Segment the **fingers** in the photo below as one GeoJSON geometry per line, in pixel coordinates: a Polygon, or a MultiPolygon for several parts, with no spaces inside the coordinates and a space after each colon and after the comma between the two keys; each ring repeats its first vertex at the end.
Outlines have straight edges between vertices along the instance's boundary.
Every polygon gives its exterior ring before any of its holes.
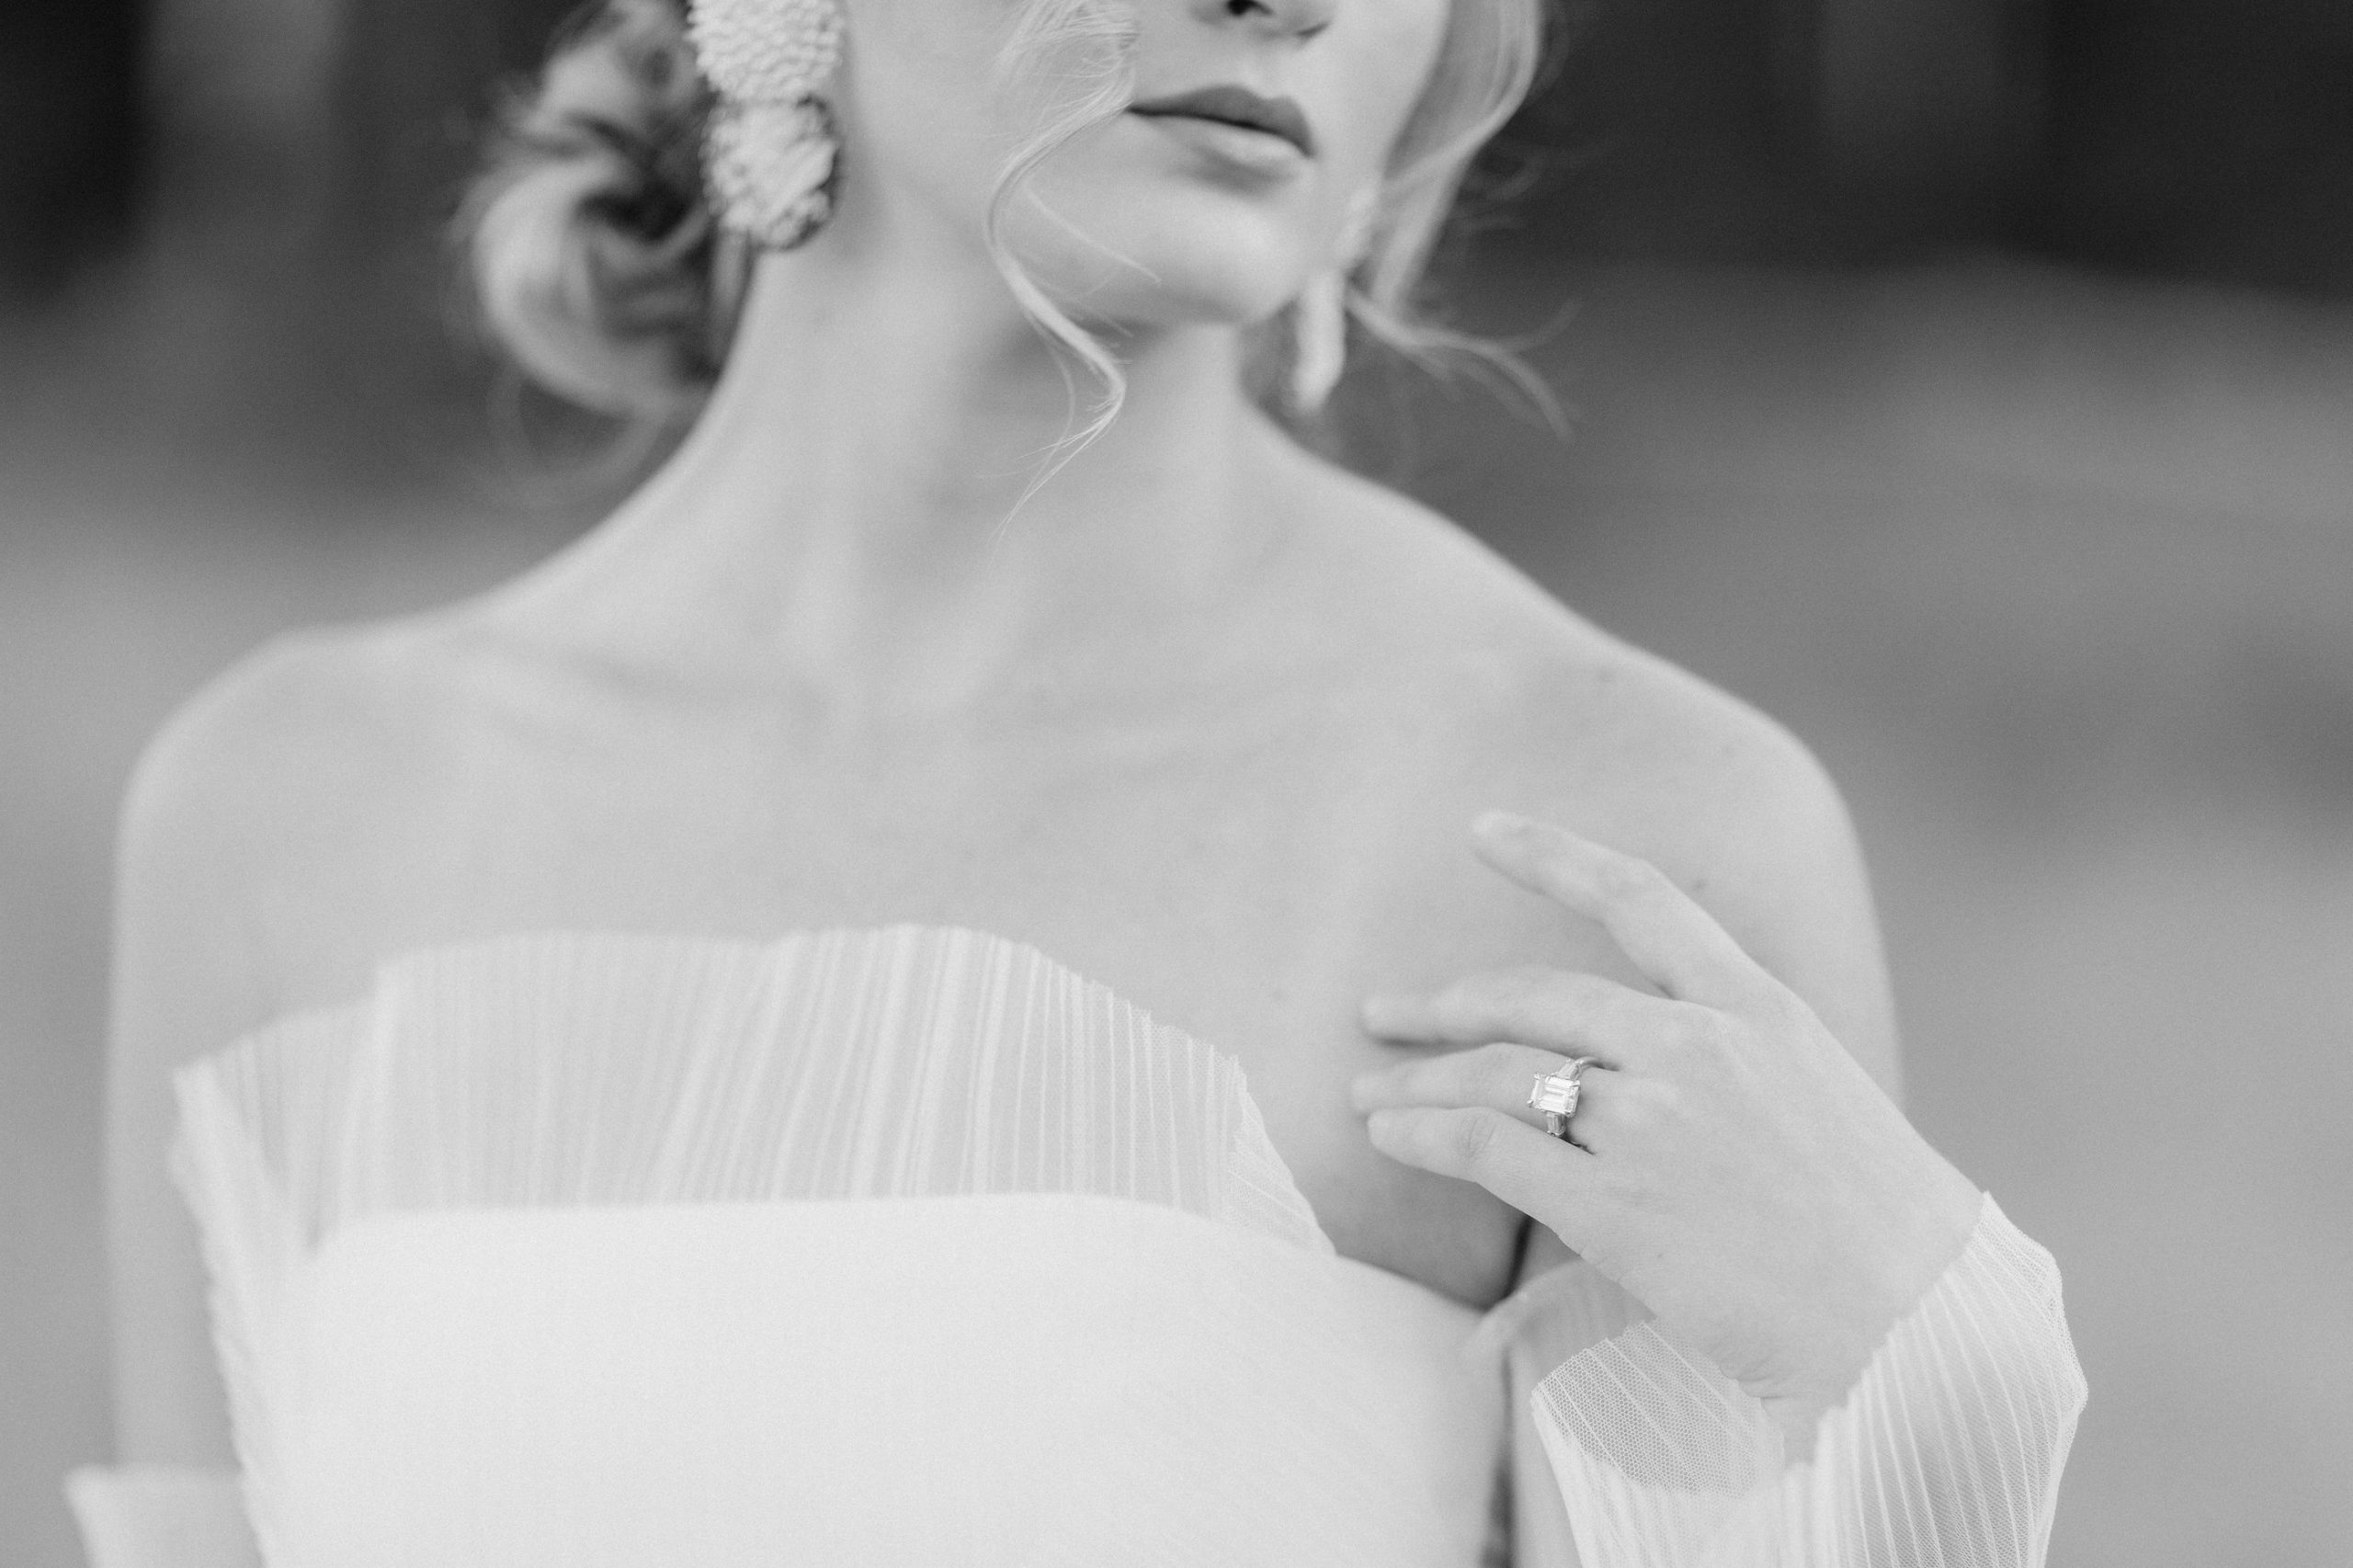
{"type": "Polygon", "coordinates": [[[1601,924],[1631,961],[1671,997],[1718,1005],[1745,1001],[1767,976],[1711,915],[1651,863],[1607,847],[1558,827],[1493,811],[1473,824],[1477,853],[1501,874],[1601,924]]]}
{"type": "MultiPolygon", "coordinates": [[[[1496,1108],[1518,1121],[1542,1128],[1544,1116],[1526,1104],[1535,1078],[1560,1071],[1565,1063],[1560,1053],[1499,1041],[1476,1050],[1399,1063],[1360,1075],[1350,1085],[1351,1104],[1360,1112],[1415,1107],[1456,1109],[1496,1108]]],[[[1597,1065],[1587,1068],[1580,1082],[1582,1092],[1588,1094],[1609,1071],[1597,1065]]]]}
{"type": "Polygon", "coordinates": [[[1617,1066],[1643,1057],[1643,1043],[1675,1026],[1684,1005],[1645,994],[1597,975],[1540,968],[1522,968],[1473,974],[1428,995],[1386,995],[1369,998],[1361,1010],[1365,1028],[1379,1040],[1472,1046],[1502,1040],[1540,1047],[1561,1055],[1592,1055],[1617,1066]]]}
{"type": "Polygon", "coordinates": [[[1384,1153],[1400,1162],[1453,1178],[1474,1182],[1513,1207],[1552,1227],[1573,1247],[1577,1246],[1577,1213],[1588,1187],[1591,1154],[1525,1125],[1500,1111],[1487,1108],[1411,1108],[1376,1109],[1367,1120],[1371,1142],[1384,1153]]]}

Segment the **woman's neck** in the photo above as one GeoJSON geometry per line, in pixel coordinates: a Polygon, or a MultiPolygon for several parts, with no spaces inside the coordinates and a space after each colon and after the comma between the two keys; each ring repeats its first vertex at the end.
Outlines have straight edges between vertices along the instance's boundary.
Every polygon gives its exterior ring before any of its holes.
{"type": "Polygon", "coordinates": [[[1235,332],[1205,326],[1165,331],[1126,344],[1131,385],[1121,415],[1030,494],[1035,481],[1089,413],[1090,379],[1047,346],[987,265],[923,257],[905,245],[859,250],[820,243],[763,261],[722,380],[691,435],[662,472],[591,541],[579,564],[658,618],[674,611],[716,651],[718,641],[876,711],[956,705],[1042,661],[1054,664],[1199,610],[1245,581],[1273,544],[1274,509],[1254,505],[1277,466],[1298,457],[1238,391],[1235,332]]]}

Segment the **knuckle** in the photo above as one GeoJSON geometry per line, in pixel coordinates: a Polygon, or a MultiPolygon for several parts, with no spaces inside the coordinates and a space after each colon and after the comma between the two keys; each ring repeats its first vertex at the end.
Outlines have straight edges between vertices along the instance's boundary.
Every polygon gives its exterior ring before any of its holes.
{"type": "Polygon", "coordinates": [[[1484,978],[1482,993],[1497,1008],[1515,1010],[1524,1007],[1539,990],[1539,972],[1523,967],[1495,972],[1484,978]]]}
{"type": "Polygon", "coordinates": [[[1531,982],[1527,1000],[1530,1017],[1540,1026],[1558,1029],[1589,1022],[1606,1012],[1611,991],[1609,983],[1589,974],[1560,971],[1540,971],[1531,982]]]}
{"type": "Polygon", "coordinates": [[[1612,854],[1603,858],[1596,869],[1595,881],[1602,895],[1615,902],[1635,902],[1649,896],[1654,892],[1660,874],[1650,862],[1624,854],[1612,854]]]}
{"type": "Polygon", "coordinates": [[[1605,1093],[1590,1096],[1580,1107],[1575,1122],[1581,1137],[1612,1143],[1622,1136],[1639,1143],[1645,1129],[1654,1125],[1658,1105],[1650,1088],[1654,1081],[1620,1074],[1610,1080],[1605,1093]]]}
{"type": "Polygon", "coordinates": [[[1391,1069],[1387,1084],[1392,1103],[1410,1103],[1425,1097],[1430,1093],[1430,1063],[1424,1060],[1409,1060],[1399,1063],[1391,1069]]]}
{"type": "Polygon", "coordinates": [[[1777,982],[1761,986],[1760,1009],[1766,1018],[1785,1028],[1800,1028],[1811,1026],[1817,1021],[1813,1010],[1798,994],[1777,982]]]}
{"type": "Polygon", "coordinates": [[[1652,1078],[1645,1080],[1643,1108],[1650,1123],[1655,1125],[1681,1119],[1687,1108],[1687,1096],[1683,1086],[1668,1079],[1652,1078]]]}
{"type": "Polygon", "coordinates": [[[1556,985],[1561,977],[1560,971],[1540,965],[1521,965],[1501,972],[1514,995],[1531,997],[1545,995],[1556,985]]]}
{"type": "Polygon", "coordinates": [[[1654,1077],[1643,1077],[1627,1085],[1625,1093],[1620,1096],[1620,1114],[1624,1124],[1636,1129],[1654,1130],[1677,1119],[1683,1108],[1684,1097],[1682,1089],[1671,1081],[1654,1077]]]}
{"type": "Polygon", "coordinates": [[[1645,902],[1654,902],[1674,897],[1678,890],[1666,873],[1649,860],[1631,859],[1628,875],[1631,889],[1631,896],[1645,902]]]}
{"type": "Polygon", "coordinates": [[[1494,1154],[1500,1132],[1498,1119],[1486,1111],[1472,1111],[1459,1118],[1453,1130],[1454,1151],[1466,1167],[1476,1168],[1485,1164],[1494,1154]]]}
{"type": "Polygon", "coordinates": [[[1511,1041],[1495,1041],[1483,1046],[1468,1055],[1467,1064],[1474,1069],[1482,1085],[1492,1085],[1511,1082],[1525,1082],[1526,1047],[1511,1041]]]}
{"type": "Polygon", "coordinates": [[[1427,1016],[1432,1026],[1441,1032],[1452,1032],[1462,1028],[1470,1013],[1470,1004],[1463,986],[1458,983],[1439,991],[1429,997],[1426,1004],[1427,1016]]]}
{"type": "Polygon", "coordinates": [[[1591,1143],[1597,1141],[1608,1142],[1612,1134],[1628,1129],[1620,1095],[1614,1092],[1597,1094],[1589,1091],[1581,1102],[1572,1125],[1572,1131],[1581,1142],[1591,1143]]]}
{"type": "Polygon", "coordinates": [[[1433,1106],[1444,1106],[1475,1095],[1484,1074],[1483,1061],[1484,1048],[1456,1048],[1445,1050],[1425,1062],[1424,1101],[1433,1106]]]}
{"type": "Polygon", "coordinates": [[[1478,989],[1478,994],[1491,1016],[1512,1028],[1520,1028],[1536,1010],[1541,994],[1541,971],[1526,969],[1516,969],[1487,975],[1478,989]]]}
{"type": "Polygon", "coordinates": [[[1728,1020],[1713,1009],[1695,1005],[1679,1003],[1674,1005],[1662,1029],[1664,1042],[1670,1050],[1686,1054],[1704,1055],[1720,1051],[1728,1042],[1728,1020]]]}
{"type": "Polygon", "coordinates": [[[1609,1017],[1624,1006],[1628,999],[1636,994],[1620,983],[1590,972],[1574,972],[1562,975],[1561,995],[1565,1004],[1601,1018],[1609,1017]]]}
{"type": "Polygon", "coordinates": [[[1599,1162],[1594,1177],[1597,1197],[1605,1209],[1620,1218],[1622,1224],[1624,1216],[1638,1213],[1647,1206],[1651,1197],[1651,1183],[1648,1173],[1636,1162],[1623,1158],[1599,1162]]]}
{"type": "Polygon", "coordinates": [[[1546,1032],[1548,1009],[1534,998],[1517,998],[1508,1004],[1497,1007],[1490,1017],[1498,1032],[1516,1041],[1529,1042],[1541,1038],[1546,1032]]]}
{"type": "Polygon", "coordinates": [[[1457,1033],[1489,1033],[1507,1037],[1523,1037],[1542,1028],[1548,1011],[1548,973],[1540,969],[1529,968],[1489,972],[1461,983],[1443,994],[1448,1024],[1457,1033]]]}

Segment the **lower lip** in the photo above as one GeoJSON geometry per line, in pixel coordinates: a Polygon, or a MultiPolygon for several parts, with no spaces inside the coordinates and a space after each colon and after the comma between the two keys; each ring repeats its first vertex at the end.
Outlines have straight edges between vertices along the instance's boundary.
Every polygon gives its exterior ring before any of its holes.
{"type": "Polygon", "coordinates": [[[1139,116],[1194,149],[1243,170],[1264,175],[1292,173],[1309,161],[1295,144],[1274,133],[1193,115],[1178,114],[1151,114],[1139,116]]]}

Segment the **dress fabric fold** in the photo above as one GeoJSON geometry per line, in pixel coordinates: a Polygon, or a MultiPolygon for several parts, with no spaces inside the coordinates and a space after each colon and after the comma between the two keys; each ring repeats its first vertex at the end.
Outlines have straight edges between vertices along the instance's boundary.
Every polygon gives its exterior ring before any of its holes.
{"type": "Polygon", "coordinates": [[[1987,1203],[1968,1251],[1891,1337],[1806,1465],[1784,1466],[1760,1408],[1642,1321],[1641,1309],[1584,1264],[1535,1281],[1487,1314],[1336,1253],[1271,1142],[1236,1062],[1020,943],[957,927],[800,932],[771,942],[565,931],[506,937],[396,957],[358,1003],[292,1017],[184,1069],[175,1170],[199,1221],[237,1446],[237,1478],[87,1470],[70,1484],[96,1567],[176,1568],[554,1567],[774,1562],[1438,1564],[1565,1560],[1569,1532],[1586,1567],[1913,1563],[2000,1568],[2039,1563],[2081,1389],[2049,1258],[1987,1203]]]}
{"type": "Polygon", "coordinates": [[[259,1568],[261,1559],[234,1472],[192,1467],[140,1464],[83,1467],[70,1474],[65,1490],[91,1568],[259,1568]]]}

